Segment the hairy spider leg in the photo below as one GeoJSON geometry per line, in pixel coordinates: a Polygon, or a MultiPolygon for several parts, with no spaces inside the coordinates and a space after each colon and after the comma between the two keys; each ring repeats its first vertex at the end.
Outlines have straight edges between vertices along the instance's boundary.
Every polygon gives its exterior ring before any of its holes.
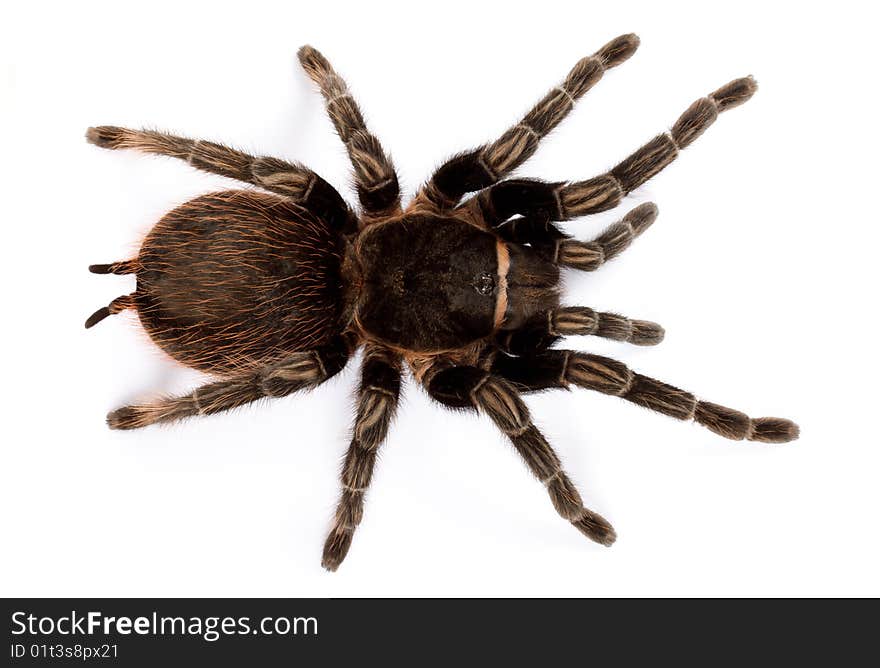
{"type": "Polygon", "coordinates": [[[148,403],[129,405],[110,412],[107,417],[107,422],[111,429],[135,429],[158,423],[170,422],[193,416],[213,414],[236,408],[263,398],[285,396],[300,390],[313,388],[335,375],[344,368],[351,353],[351,342],[343,336],[337,336],[325,345],[312,351],[295,353],[277,363],[229,377],[201,386],[189,394],[162,399],[148,403]]]}
{"type": "Polygon", "coordinates": [[[520,179],[499,183],[486,189],[463,205],[491,226],[497,226],[513,215],[545,217],[549,220],[568,220],[576,217],[600,212],[616,207],[625,196],[654,176],[675,160],[681,150],[687,147],[714,123],[720,113],[744,103],[751,98],[758,86],[750,76],[732,81],[709,95],[694,102],[677,120],[670,131],[661,133],[606,173],[587,180],[569,183],[546,183],[538,180],[520,179]]]}
{"type": "Polygon", "coordinates": [[[695,101],[679,118],[669,132],[661,133],[606,173],[590,180],[573,183],[562,187],[559,192],[561,219],[565,220],[591,213],[607,210],[617,205],[624,196],[650,179],[675,160],[681,150],[687,147],[715,121],[720,113],[743,103],[752,97],[758,86],[750,76],[732,81],[708,96],[695,101]]]}
{"type": "Polygon", "coordinates": [[[129,149],[177,158],[201,170],[261,187],[290,199],[329,223],[335,229],[350,232],[356,230],[356,219],[341,195],[325,180],[308,168],[271,157],[256,157],[214,142],[190,139],[156,131],[134,130],[112,126],[100,126],[87,129],[86,137],[89,142],[105,149],[129,149]]]}
{"type": "Polygon", "coordinates": [[[599,515],[584,507],[580,494],[563,469],[557,454],[531,420],[529,412],[515,387],[503,379],[474,366],[453,366],[428,374],[424,380],[429,395],[440,403],[452,408],[477,410],[486,414],[509,439],[530,470],[545,486],[556,511],[592,541],[608,546],[614,542],[616,535],[611,525],[599,515]]]}
{"type": "Polygon", "coordinates": [[[346,557],[356,529],[362,519],[364,510],[364,498],[371,481],[379,447],[386,437],[390,423],[396,411],[400,395],[401,375],[400,358],[386,349],[370,345],[366,348],[362,365],[356,416],[352,439],[345,458],[341,474],[341,493],[333,523],[323,549],[322,566],[331,571],[335,571],[346,557]]]}
{"type": "Polygon", "coordinates": [[[633,34],[618,36],[594,54],[580,60],[561,83],[550,91],[516,124],[494,141],[450,159],[437,169],[429,181],[416,196],[414,203],[434,211],[453,209],[465,194],[485,188],[497,182],[526,161],[536,150],[541,140],[565,118],[578,100],[600,80],[606,70],[617,66],[633,55],[639,45],[639,38],[633,34]]]}
{"type": "Polygon", "coordinates": [[[657,219],[658,208],[652,203],[644,203],[631,210],[619,221],[612,224],[593,240],[586,242],[570,239],[544,217],[528,216],[513,219],[497,228],[498,234],[506,240],[518,243],[529,243],[548,260],[560,265],[584,271],[594,271],[621,253],[657,219]]]}
{"type": "Polygon", "coordinates": [[[325,57],[313,47],[305,45],[298,52],[299,59],[308,76],[318,85],[325,102],[327,112],[340,138],[345,146],[354,169],[357,192],[365,213],[365,223],[400,213],[400,191],[398,179],[392,162],[377,137],[367,129],[363,116],[345,81],[338,75],[325,57]]]}
{"type": "Polygon", "coordinates": [[[573,385],[620,397],[638,405],[680,420],[692,420],[727,439],[780,443],[788,442],[799,438],[799,427],[790,420],[774,417],[751,418],[740,411],[698,399],[691,393],[655,379],[634,372],[621,362],[601,356],[569,350],[547,350],[542,352],[516,357],[497,355],[492,363],[492,372],[508,380],[521,391],[534,391],[552,388],[565,388],[573,385]]]}
{"type": "Polygon", "coordinates": [[[649,321],[632,319],[613,313],[599,312],[587,307],[559,307],[536,316],[517,329],[499,332],[496,336],[496,343],[501,350],[511,355],[522,355],[549,348],[564,336],[581,335],[590,335],[642,346],[658,345],[663,339],[665,332],[659,324],[649,321]]]}

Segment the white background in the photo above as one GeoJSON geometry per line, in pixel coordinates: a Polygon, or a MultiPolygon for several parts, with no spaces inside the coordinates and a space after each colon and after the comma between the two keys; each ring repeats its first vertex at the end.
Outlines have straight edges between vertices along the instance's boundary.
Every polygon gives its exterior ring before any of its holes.
{"type": "Polygon", "coordinates": [[[0,470],[0,583],[3,595],[508,596],[880,595],[877,472],[877,240],[876,21],[869,3],[714,3],[426,3],[240,2],[16,3],[3,9],[2,132],[3,431],[0,470]],[[126,259],[161,214],[199,193],[235,185],[167,159],[96,149],[82,139],[86,126],[100,124],[156,127],[307,163],[353,200],[346,156],[294,54],[304,42],[320,48],[348,81],[411,193],[447,155],[496,137],[564,76],[574,61],[630,30],[642,36],[640,52],[597,85],[519,174],[554,179],[582,179],[604,170],[675,120],[690,102],[738,75],[755,74],[762,88],[749,104],[725,114],[681,159],[613,212],[565,225],[586,240],[639,201],[657,201],[661,218],[619,259],[595,274],[567,275],[567,301],[661,322],[668,338],[649,350],[588,338],[570,340],[570,346],[618,357],[637,369],[754,415],[787,415],[802,424],[802,439],[784,447],[728,442],[707,431],[589,391],[555,392],[527,400],[590,506],[614,522],[620,538],[611,550],[594,545],[556,516],[543,490],[488,420],[446,412],[411,384],[380,461],[351,553],[336,575],[320,569],[320,551],[336,500],[338,467],[347,444],[357,363],[316,391],[214,417],[126,434],[105,428],[106,411],[156,392],[180,392],[204,380],[162,358],[130,316],[115,316],[86,333],[81,324],[94,309],[133,289],[132,277],[90,276],[87,264],[126,259]]]}

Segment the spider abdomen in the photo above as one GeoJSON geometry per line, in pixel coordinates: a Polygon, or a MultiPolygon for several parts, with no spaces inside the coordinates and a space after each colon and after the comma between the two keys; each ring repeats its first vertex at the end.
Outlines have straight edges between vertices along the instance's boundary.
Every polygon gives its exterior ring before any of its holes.
{"type": "Polygon", "coordinates": [[[299,206],[277,196],[249,191],[227,191],[198,197],[169,212],[148,234],[138,254],[135,302],[141,322],[156,345],[185,365],[216,374],[260,366],[292,352],[314,349],[340,330],[340,313],[342,309],[341,243],[326,223],[299,206]]]}

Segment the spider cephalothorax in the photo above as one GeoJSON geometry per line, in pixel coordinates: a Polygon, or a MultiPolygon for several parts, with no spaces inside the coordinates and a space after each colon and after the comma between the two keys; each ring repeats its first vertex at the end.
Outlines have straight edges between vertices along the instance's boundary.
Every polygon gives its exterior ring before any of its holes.
{"type": "Polygon", "coordinates": [[[324,549],[323,565],[334,571],[345,557],[361,516],[377,453],[397,406],[404,363],[430,396],[448,407],[484,411],[508,437],[531,470],[544,484],[558,513],[591,539],[609,546],[616,536],[609,522],[586,508],[550,445],[531,421],[521,393],[574,385],[613,395],[682,420],[693,420],[727,438],[780,443],[797,438],[798,426],[782,418],[753,418],[637,373],[613,359],[551,347],[564,335],[594,335],[645,346],[661,342],[664,332],[657,324],[560,304],[559,268],[593,271],[622,251],[656,219],[654,204],[639,205],[591,242],[576,241],[562,234],[553,223],[613,208],[630,192],[664,168],[726,110],[747,101],[757,88],[751,78],[736,80],[692,104],[668,132],[659,135],[605,174],[583,181],[560,183],[505,178],[534,152],[538,144],[607,71],[630,57],[639,44],[635,35],[625,35],[578,62],[565,79],[499,139],[446,161],[404,209],[392,163],[366,125],[347,87],[320,53],[308,46],[299,51],[301,63],[320,88],[332,120],[352,159],[361,209],[357,215],[328,183],[306,167],[267,157],[254,157],[216,143],[108,126],[89,128],[87,140],[103,148],[128,148],[180,158],[195,167],[251,184],[261,189],[219,192],[197,198],[168,213],[150,232],[135,259],[89,268],[96,273],[137,274],[137,289],[96,312],[85,324],[89,327],[112,313],[135,307],[146,331],[161,348],[182,363],[218,377],[186,396],[119,408],[107,416],[111,428],[127,429],[230,409],[253,401],[314,387],[340,371],[356,348],[365,348],[353,438],[343,467],[341,500],[324,549]]]}

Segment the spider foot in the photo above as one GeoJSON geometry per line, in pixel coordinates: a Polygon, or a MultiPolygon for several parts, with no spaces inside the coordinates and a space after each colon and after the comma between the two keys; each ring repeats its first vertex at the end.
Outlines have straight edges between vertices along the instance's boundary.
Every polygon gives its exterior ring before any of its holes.
{"type": "Polygon", "coordinates": [[[654,322],[638,320],[632,320],[632,328],[629,340],[632,344],[642,346],[651,346],[656,345],[662,342],[665,336],[665,331],[662,326],[654,322]]]}
{"type": "Polygon", "coordinates": [[[772,443],[786,443],[798,439],[800,434],[800,429],[798,425],[790,420],[782,418],[765,417],[752,419],[752,429],[747,439],[754,441],[772,443]]]}
{"type": "Polygon", "coordinates": [[[749,100],[757,90],[758,86],[756,80],[751,76],[734,80],[723,86],[709,96],[715,102],[718,107],[719,112],[724,111],[742,104],[749,100]]]}
{"type": "Polygon", "coordinates": [[[352,543],[353,531],[344,527],[336,527],[331,532],[326,541],[324,547],[321,565],[328,571],[335,572],[346,556],[352,543]]]}
{"type": "Polygon", "coordinates": [[[139,428],[147,425],[143,411],[131,406],[126,406],[110,412],[106,418],[107,424],[110,429],[119,430],[126,430],[139,428]]]}
{"type": "Polygon", "coordinates": [[[734,440],[744,440],[771,443],[785,443],[799,438],[799,426],[788,419],[771,417],[751,418],[740,411],[706,401],[698,401],[694,411],[694,418],[699,424],[724,437],[734,440]]]}
{"type": "Polygon", "coordinates": [[[602,60],[604,67],[609,68],[614,67],[622,63],[633,55],[640,45],[640,39],[636,34],[632,34],[621,35],[602,47],[596,55],[602,60]]]}
{"type": "Polygon", "coordinates": [[[592,540],[604,546],[611,546],[615,541],[617,536],[615,531],[609,522],[599,515],[584,508],[583,515],[578,519],[571,522],[579,531],[592,540]]]}
{"type": "Polygon", "coordinates": [[[126,131],[122,128],[113,126],[99,126],[87,128],[85,137],[88,142],[102,148],[113,149],[118,148],[124,137],[126,131]]]}

